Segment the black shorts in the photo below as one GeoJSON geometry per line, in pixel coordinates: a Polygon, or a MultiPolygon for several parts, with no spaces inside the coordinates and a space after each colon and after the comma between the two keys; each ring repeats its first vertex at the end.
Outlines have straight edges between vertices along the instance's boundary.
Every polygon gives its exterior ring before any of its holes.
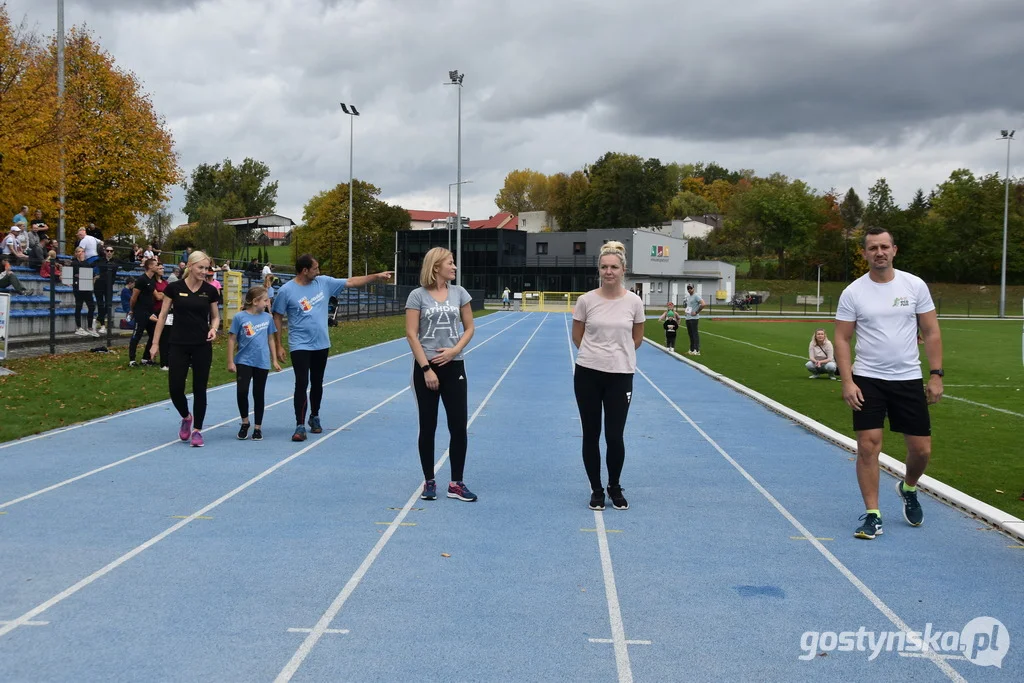
{"type": "Polygon", "coordinates": [[[885,380],[854,375],[853,379],[863,395],[863,404],[860,411],[853,411],[853,430],[858,431],[884,428],[884,420],[888,416],[891,431],[913,436],[930,436],[930,417],[922,379],[906,380],[885,380]]]}

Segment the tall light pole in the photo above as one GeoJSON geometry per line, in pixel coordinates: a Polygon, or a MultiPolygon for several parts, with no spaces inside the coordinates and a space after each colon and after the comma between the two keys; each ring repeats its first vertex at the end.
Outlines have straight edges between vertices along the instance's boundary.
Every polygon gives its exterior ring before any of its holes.
{"type": "Polygon", "coordinates": [[[1005,188],[1003,237],[1001,267],[1001,279],[999,309],[999,317],[1004,319],[1005,315],[1006,291],[1006,273],[1007,251],[1008,227],[1008,199],[1010,164],[1010,143],[1014,137],[1015,130],[1004,130],[1001,130],[1001,139],[1007,140],[1007,165],[1006,176],[1004,180],[1005,188]]]}
{"type": "MultiPolygon", "coordinates": [[[[449,183],[448,198],[448,218],[447,222],[448,228],[448,250],[451,251],[451,236],[450,234],[452,226],[451,207],[451,189],[455,186],[460,186],[463,184],[471,184],[473,180],[468,180],[455,183],[449,183]]],[[[461,229],[461,216],[456,216],[455,220],[457,221],[460,231],[461,229]]]]}
{"type": "Polygon", "coordinates": [[[461,186],[462,182],[461,175],[461,94],[464,75],[456,70],[449,71],[450,83],[447,85],[455,85],[458,89],[458,141],[457,164],[457,190],[456,194],[457,198],[456,206],[457,230],[457,240],[456,263],[458,267],[457,274],[456,284],[461,285],[462,270],[461,251],[461,186]]]}
{"type": "Polygon", "coordinates": [[[346,105],[346,103],[340,103],[343,112],[350,117],[350,170],[349,193],[348,240],[348,254],[347,273],[346,277],[351,278],[353,259],[352,255],[353,249],[353,164],[354,118],[360,114],[354,105],[346,105]]]}
{"type": "Polygon", "coordinates": [[[57,77],[59,132],[59,164],[60,168],[59,191],[59,210],[58,245],[60,254],[65,252],[65,196],[66,192],[65,179],[64,121],[65,63],[64,57],[65,47],[64,12],[64,0],[58,0],[57,5],[58,14],[57,19],[57,77]]]}

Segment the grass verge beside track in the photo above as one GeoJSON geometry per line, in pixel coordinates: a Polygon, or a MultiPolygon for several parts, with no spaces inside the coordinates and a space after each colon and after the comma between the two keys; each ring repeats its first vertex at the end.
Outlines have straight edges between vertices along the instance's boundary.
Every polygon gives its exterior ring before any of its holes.
{"type": "MultiPolygon", "coordinates": [[[[121,347],[107,354],[86,352],[13,360],[5,364],[15,375],[0,376],[0,394],[3,398],[4,420],[0,422],[0,443],[168,399],[167,374],[156,366],[128,368],[127,348],[121,347]]],[[[404,315],[349,321],[329,329],[332,356],[404,336],[404,315]]],[[[222,332],[214,344],[209,387],[235,382],[235,375],[226,370],[226,333],[222,332]]],[[[491,311],[477,311],[475,317],[486,315],[491,311]]],[[[287,328],[283,334],[287,345],[287,328]]],[[[186,389],[191,392],[191,379],[186,389]]]]}
{"type": "MultiPolygon", "coordinates": [[[[1024,425],[1024,370],[1021,359],[1021,322],[942,320],[946,398],[931,409],[934,454],[926,474],[1018,517],[1024,517],[1024,503],[1018,499],[1024,489],[1024,462],[1019,435],[1024,425]]],[[[812,332],[821,325],[832,340],[834,324],[780,321],[702,320],[700,324],[702,356],[692,359],[854,439],[850,411],[841,397],[841,382],[809,379],[803,366],[812,332]]],[[[906,451],[902,436],[886,430],[883,451],[900,460],[905,460],[906,451]]],[[[656,320],[648,320],[645,332],[649,338],[664,343],[664,331],[656,320]]],[[[677,338],[676,349],[685,353],[688,339],[683,328],[677,338]]],[[[922,346],[922,361],[927,365],[922,346]]]]}

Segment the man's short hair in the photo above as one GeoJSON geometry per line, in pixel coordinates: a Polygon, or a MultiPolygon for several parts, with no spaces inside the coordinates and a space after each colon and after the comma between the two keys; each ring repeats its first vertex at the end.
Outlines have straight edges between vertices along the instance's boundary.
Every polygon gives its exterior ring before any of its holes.
{"type": "Polygon", "coordinates": [[[893,233],[889,230],[885,228],[876,226],[871,226],[866,229],[862,241],[862,247],[866,249],[867,242],[867,238],[869,235],[874,236],[884,234],[889,234],[893,246],[895,246],[895,239],[893,233]]]}
{"type": "Polygon", "coordinates": [[[303,270],[312,268],[315,260],[311,253],[304,253],[297,258],[295,265],[297,274],[302,272],[303,270]]]}

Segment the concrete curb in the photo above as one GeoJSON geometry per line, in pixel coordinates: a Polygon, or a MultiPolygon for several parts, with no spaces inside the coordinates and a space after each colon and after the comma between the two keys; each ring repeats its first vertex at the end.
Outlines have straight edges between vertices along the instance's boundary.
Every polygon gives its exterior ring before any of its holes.
{"type": "MultiPolygon", "coordinates": [[[[763,405],[769,409],[799,424],[809,431],[851,453],[856,454],[856,441],[749,388],[696,362],[685,357],[646,337],[645,341],[652,346],[763,405]]],[[[925,474],[918,482],[918,487],[937,499],[994,527],[1015,540],[1024,542],[1024,520],[1019,519],[995,507],[974,498],[925,474]]],[[[883,452],[879,458],[880,467],[901,480],[905,472],[904,464],[883,452]]]]}

